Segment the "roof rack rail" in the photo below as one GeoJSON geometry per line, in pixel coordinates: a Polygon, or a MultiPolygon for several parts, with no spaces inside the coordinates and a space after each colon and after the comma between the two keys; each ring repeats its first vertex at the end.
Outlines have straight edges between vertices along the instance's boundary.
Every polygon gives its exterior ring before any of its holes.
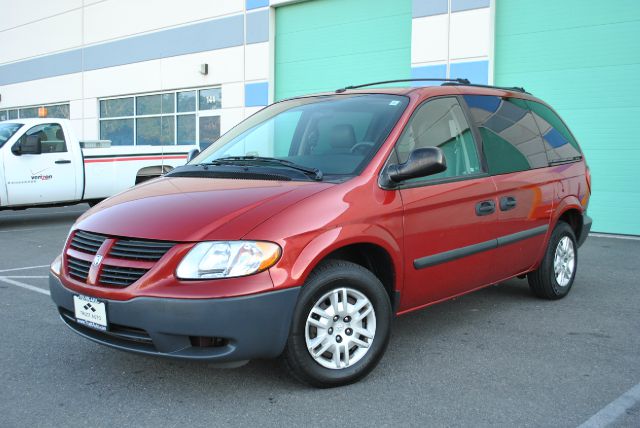
{"type": "Polygon", "coordinates": [[[421,81],[428,81],[447,82],[451,84],[471,85],[469,79],[458,78],[454,79],[438,78],[416,78],[414,79],[405,79],[382,81],[369,83],[357,85],[352,85],[337,89],[334,93],[342,93],[347,90],[383,84],[394,83],[408,82],[421,81]]]}
{"type": "Polygon", "coordinates": [[[463,83],[451,81],[446,81],[440,86],[457,86],[457,85],[477,87],[507,90],[519,92],[531,95],[532,94],[528,92],[522,87],[509,87],[490,85],[470,83],[463,83]]]}

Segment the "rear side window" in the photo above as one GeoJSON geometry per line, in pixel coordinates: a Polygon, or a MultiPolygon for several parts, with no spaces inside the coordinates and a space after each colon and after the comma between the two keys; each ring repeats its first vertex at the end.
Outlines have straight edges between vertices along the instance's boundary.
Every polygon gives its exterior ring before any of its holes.
{"type": "Polygon", "coordinates": [[[548,161],[543,142],[536,122],[525,101],[520,99],[478,95],[466,95],[464,98],[470,110],[472,118],[478,128],[483,140],[483,148],[490,174],[495,175],[540,168],[548,166],[548,161]]]}
{"type": "MultiPolygon", "coordinates": [[[[481,172],[480,163],[476,144],[469,125],[456,98],[437,98],[420,106],[409,121],[396,145],[396,151],[400,163],[404,163],[412,151],[419,148],[432,147],[438,147],[442,149],[445,155],[447,169],[440,173],[428,176],[427,180],[458,177],[475,174],[481,172]]],[[[417,178],[406,182],[420,181],[424,178],[417,178]]]]}
{"type": "Polygon", "coordinates": [[[567,127],[557,114],[548,107],[543,104],[532,101],[526,101],[533,115],[542,135],[549,162],[560,162],[578,159],[581,157],[581,152],[577,142],[567,127]]]}

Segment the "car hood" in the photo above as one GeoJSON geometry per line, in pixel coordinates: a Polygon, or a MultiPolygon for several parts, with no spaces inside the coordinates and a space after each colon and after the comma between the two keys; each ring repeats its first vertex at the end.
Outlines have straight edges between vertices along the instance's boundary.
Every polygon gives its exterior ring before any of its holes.
{"type": "Polygon", "coordinates": [[[240,239],[259,224],[291,205],[331,186],[330,183],[286,181],[168,177],[163,177],[137,186],[104,201],[79,218],[74,228],[110,235],[174,241],[190,241],[240,239]]]}

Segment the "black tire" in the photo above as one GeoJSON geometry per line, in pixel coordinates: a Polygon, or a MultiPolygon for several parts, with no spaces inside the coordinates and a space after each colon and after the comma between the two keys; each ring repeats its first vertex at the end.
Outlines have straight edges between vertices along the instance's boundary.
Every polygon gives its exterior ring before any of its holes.
{"type": "Polygon", "coordinates": [[[285,361],[296,378],[315,387],[322,388],[336,387],[353,383],[363,378],[373,370],[382,357],[388,345],[393,314],[389,297],[381,282],[373,273],[361,266],[350,262],[338,260],[331,260],[321,264],[311,273],[302,289],[295,308],[289,337],[284,353],[285,361]],[[324,295],[332,290],[341,287],[347,287],[362,293],[371,303],[375,312],[376,330],[370,346],[362,358],[348,367],[336,369],[327,368],[315,361],[307,348],[305,337],[306,322],[312,308],[324,295]]]}
{"type": "Polygon", "coordinates": [[[542,261],[538,269],[528,274],[528,280],[531,291],[538,297],[551,300],[556,300],[565,297],[569,292],[574,282],[578,266],[578,248],[574,232],[570,225],[563,221],[559,221],[551,234],[547,248],[542,261]],[[554,270],[554,259],[557,247],[561,240],[566,237],[569,238],[573,246],[574,257],[575,263],[572,274],[567,285],[562,286],[558,282],[554,270]]]}

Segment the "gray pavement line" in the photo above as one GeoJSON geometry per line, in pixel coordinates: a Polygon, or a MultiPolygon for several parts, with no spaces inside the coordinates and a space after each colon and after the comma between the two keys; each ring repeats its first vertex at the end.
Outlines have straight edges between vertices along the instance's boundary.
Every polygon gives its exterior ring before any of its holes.
{"type": "Polygon", "coordinates": [[[631,408],[640,402],[640,383],[639,383],[602,409],[578,427],[579,428],[588,428],[605,427],[613,424],[616,420],[625,415],[627,410],[631,408]]]}
{"type": "Polygon", "coordinates": [[[4,277],[0,277],[0,282],[4,282],[5,283],[23,288],[32,291],[47,295],[51,295],[49,291],[38,287],[32,286],[32,285],[17,281],[4,277]]]}
{"type": "Polygon", "coordinates": [[[21,279],[45,279],[49,277],[47,276],[18,276],[12,275],[10,276],[0,276],[0,278],[21,279]]]}
{"type": "Polygon", "coordinates": [[[590,237],[603,238],[619,239],[626,240],[636,240],[640,241],[640,236],[614,235],[616,234],[595,233],[590,233],[589,235],[590,237]]]}
{"type": "Polygon", "coordinates": [[[24,231],[29,231],[47,229],[55,229],[64,228],[69,229],[71,225],[65,225],[63,226],[50,226],[44,227],[32,228],[14,229],[0,230],[0,233],[21,232],[24,231]]]}
{"type": "Polygon", "coordinates": [[[28,213],[18,214],[14,214],[10,215],[0,216],[0,220],[2,218],[21,218],[27,216],[41,216],[55,214],[65,214],[82,213],[86,211],[87,210],[80,210],[76,211],[66,211],[44,212],[28,213]]]}
{"type": "Polygon", "coordinates": [[[30,266],[24,267],[15,268],[5,269],[0,270],[0,273],[10,272],[22,270],[30,270],[32,269],[47,268],[51,266],[47,264],[47,265],[30,266]]]}

